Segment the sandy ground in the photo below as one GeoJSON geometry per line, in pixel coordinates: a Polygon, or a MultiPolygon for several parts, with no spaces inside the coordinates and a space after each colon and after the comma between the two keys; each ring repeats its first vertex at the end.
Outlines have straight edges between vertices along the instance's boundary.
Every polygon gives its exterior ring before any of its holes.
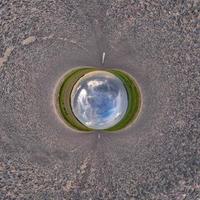
{"type": "Polygon", "coordinates": [[[0,199],[7,199],[90,200],[110,199],[119,200],[200,200],[200,194],[200,59],[200,28],[199,1],[162,1],[104,0],[100,1],[94,0],[71,0],[67,1],[61,0],[32,1],[26,0],[1,0],[0,5],[0,199]],[[139,118],[133,126],[116,134],[105,134],[97,132],[90,134],[82,134],[66,128],[54,112],[54,107],[52,98],[54,89],[60,77],[68,70],[80,65],[89,66],[102,66],[102,55],[105,51],[104,68],[119,68],[132,74],[140,85],[143,96],[143,107],[139,118]]]}

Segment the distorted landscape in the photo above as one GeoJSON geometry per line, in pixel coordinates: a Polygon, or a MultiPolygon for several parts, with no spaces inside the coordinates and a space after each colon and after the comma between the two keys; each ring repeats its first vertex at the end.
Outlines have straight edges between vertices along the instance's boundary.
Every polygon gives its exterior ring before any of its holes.
{"type": "Polygon", "coordinates": [[[0,199],[5,200],[140,200],[200,200],[200,0],[151,0],[6,0],[0,0],[0,199]]]}

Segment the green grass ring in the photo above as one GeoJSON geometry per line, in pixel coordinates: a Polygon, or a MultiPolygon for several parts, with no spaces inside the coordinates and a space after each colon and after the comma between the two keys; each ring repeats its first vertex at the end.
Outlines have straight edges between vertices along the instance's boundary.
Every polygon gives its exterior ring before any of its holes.
{"type": "Polygon", "coordinates": [[[98,70],[104,70],[109,72],[113,74],[119,78],[123,83],[126,89],[128,97],[128,104],[127,111],[122,120],[112,127],[101,131],[105,131],[112,132],[120,130],[126,127],[132,123],[137,117],[141,107],[141,95],[140,90],[136,82],[133,77],[132,77],[127,73],[121,70],[117,69],[106,70],[104,69],[98,69],[94,67],[81,67],[70,71],[64,76],[60,82],[56,92],[56,107],[60,116],[68,126],[79,131],[87,132],[94,131],[93,129],[87,127],[80,122],[75,116],[72,110],[71,105],[71,93],[74,86],[79,79],[86,74],[93,71],[98,70]]]}

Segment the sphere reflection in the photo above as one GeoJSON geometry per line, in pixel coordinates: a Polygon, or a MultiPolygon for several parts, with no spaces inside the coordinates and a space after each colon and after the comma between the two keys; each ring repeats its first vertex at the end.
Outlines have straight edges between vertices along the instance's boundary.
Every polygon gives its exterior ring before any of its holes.
{"type": "Polygon", "coordinates": [[[91,72],[85,75],[81,78],[79,80],[74,86],[71,95],[71,102],[72,110],[77,119],[83,124],[88,127],[94,129],[106,129],[111,127],[118,123],[123,117],[126,112],[128,105],[128,99],[126,90],[121,80],[115,76],[111,73],[103,71],[94,71],[96,72],[91,72]]]}

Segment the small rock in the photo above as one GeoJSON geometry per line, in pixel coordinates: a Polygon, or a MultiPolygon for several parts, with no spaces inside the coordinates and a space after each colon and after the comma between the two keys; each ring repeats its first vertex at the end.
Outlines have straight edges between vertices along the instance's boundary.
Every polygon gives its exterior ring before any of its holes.
{"type": "Polygon", "coordinates": [[[22,41],[22,45],[27,45],[34,42],[36,39],[36,37],[35,36],[31,36],[27,38],[22,41]]]}

